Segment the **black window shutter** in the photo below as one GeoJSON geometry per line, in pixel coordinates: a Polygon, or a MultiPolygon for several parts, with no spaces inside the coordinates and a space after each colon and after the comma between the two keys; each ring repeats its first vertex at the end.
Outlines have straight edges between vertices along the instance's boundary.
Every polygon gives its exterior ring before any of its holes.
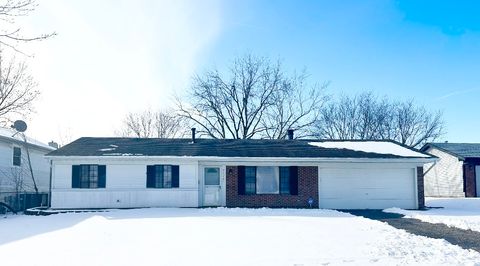
{"type": "Polygon", "coordinates": [[[178,188],[179,186],[179,166],[177,165],[172,165],[172,187],[174,188],[178,188]]]}
{"type": "Polygon", "coordinates": [[[98,165],[98,188],[105,188],[106,186],[106,165],[98,165]]]}
{"type": "Polygon", "coordinates": [[[245,166],[238,166],[237,170],[238,172],[238,194],[241,195],[245,195],[245,166]]]}
{"type": "Polygon", "coordinates": [[[147,165],[147,174],[146,187],[149,188],[154,188],[155,186],[155,165],[147,165]]]}
{"type": "Polygon", "coordinates": [[[80,188],[80,165],[72,165],[72,188],[80,188]]]}
{"type": "Polygon", "coordinates": [[[290,169],[290,181],[289,179],[290,185],[290,194],[293,195],[298,195],[298,166],[291,166],[290,169]]]}

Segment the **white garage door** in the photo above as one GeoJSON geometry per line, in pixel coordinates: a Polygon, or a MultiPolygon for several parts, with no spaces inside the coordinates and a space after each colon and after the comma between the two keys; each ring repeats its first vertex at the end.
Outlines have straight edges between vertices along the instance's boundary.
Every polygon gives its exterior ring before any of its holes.
{"type": "Polygon", "coordinates": [[[394,169],[352,169],[336,168],[334,169],[320,169],[319,178],[319,200],[320,208],[341,209],[382,209],[392,207],[397,207],[411,209],[417,208],[415,193],[415,179],[414,169],[410,168],[394,169]]]}

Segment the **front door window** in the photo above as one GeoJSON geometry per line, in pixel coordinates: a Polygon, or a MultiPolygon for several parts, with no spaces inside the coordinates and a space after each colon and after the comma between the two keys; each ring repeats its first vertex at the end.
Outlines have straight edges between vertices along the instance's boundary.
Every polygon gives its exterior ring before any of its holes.
{"type": "Polygon", "coordinates": [[[219,168],[205,168],[205,185],[220,185],[220,175],[219,168]]]}
{"type": "Polygon", "coordinates": [[[221,182],[220,167],[205,167],[203,175],[204,179],[204,193],[203,206],[221,206],[222,202],[222,189],[221,182]]]}

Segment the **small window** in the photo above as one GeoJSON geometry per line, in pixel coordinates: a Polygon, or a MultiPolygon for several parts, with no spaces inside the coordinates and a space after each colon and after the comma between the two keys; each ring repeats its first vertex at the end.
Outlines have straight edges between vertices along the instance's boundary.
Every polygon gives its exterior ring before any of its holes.
{"type": "Polygon", "coordinates": [[[253,194],[256,194],[256,167],[248,166],[246,166],[245,169],[245,194],[249,195],[253,194]]]}
{"type": "Polygon", "coordinates": [[[179,165],[147,165],[147,188],[172,188],[179,187],[179,165]]]}
{"type": "Polygon", "coordinates": [[[72,165],[72,188],[105,188],[106,172],[106,165],[92,165],[86,164],[84,165],[72,165]]]}
{"type": "Polygon", "coordinates": [[[205,184],[206,185],[220,185],[220,173],[219,168],[205,168],[204,172],[205,184]]]}
{"type": "Polygon", "coordinates": [[[280,175],[279,177],[280,181],[280,194],[290,194],[290,167],[279,167],[279,171],[280,175]]]}
{"type": "Polygon", "coordinates": [[[13,165],[16,166],[21,166],[21,148],[19,147],[13,147],[13,165]]]}
{"type": "Polygon", "coordinates": [[[80,176],[80,187],[83,188],[98,188],[98,165],[81,165],[80,176]]]}

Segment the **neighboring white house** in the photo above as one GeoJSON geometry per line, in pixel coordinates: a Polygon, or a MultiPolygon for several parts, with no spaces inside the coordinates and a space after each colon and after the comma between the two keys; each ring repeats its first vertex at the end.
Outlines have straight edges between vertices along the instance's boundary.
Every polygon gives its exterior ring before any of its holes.
{"type": "Polygon", "coordinates": [[[432,197],[480,197],[480,143],[428,143],[421,150],[439,158],[437,162],[433,164],[429,164],[425,165],[425,195],[432,197]]]}
{"type": "Polygon", "coordinates": [[[390,141],[315,141],[293,140],[234,140],[194,139],[81,138],[47,155],[52,161],[52,192],[51,208],[56,209],[155,207],[191,207],[214,206],[239,207],[314,207],[340,209],[378,209],[392,207],[414,209],[423,207],[423,164],[435,161],[433,157],[390,141]]]}
{"type": "Polygon", "coordinates": [[[6,128],[0,128],[0,201],[6,196],[12,193],[35,192],[28,163],[27,148],[29,153],[34,177],[39,192],[48,193],[50,182],[50,167],[49,160],[44,157],[44,155],[56,149],[36,140],[27,137],[27,144],[18,132],[12,129],[6,128]]]}

